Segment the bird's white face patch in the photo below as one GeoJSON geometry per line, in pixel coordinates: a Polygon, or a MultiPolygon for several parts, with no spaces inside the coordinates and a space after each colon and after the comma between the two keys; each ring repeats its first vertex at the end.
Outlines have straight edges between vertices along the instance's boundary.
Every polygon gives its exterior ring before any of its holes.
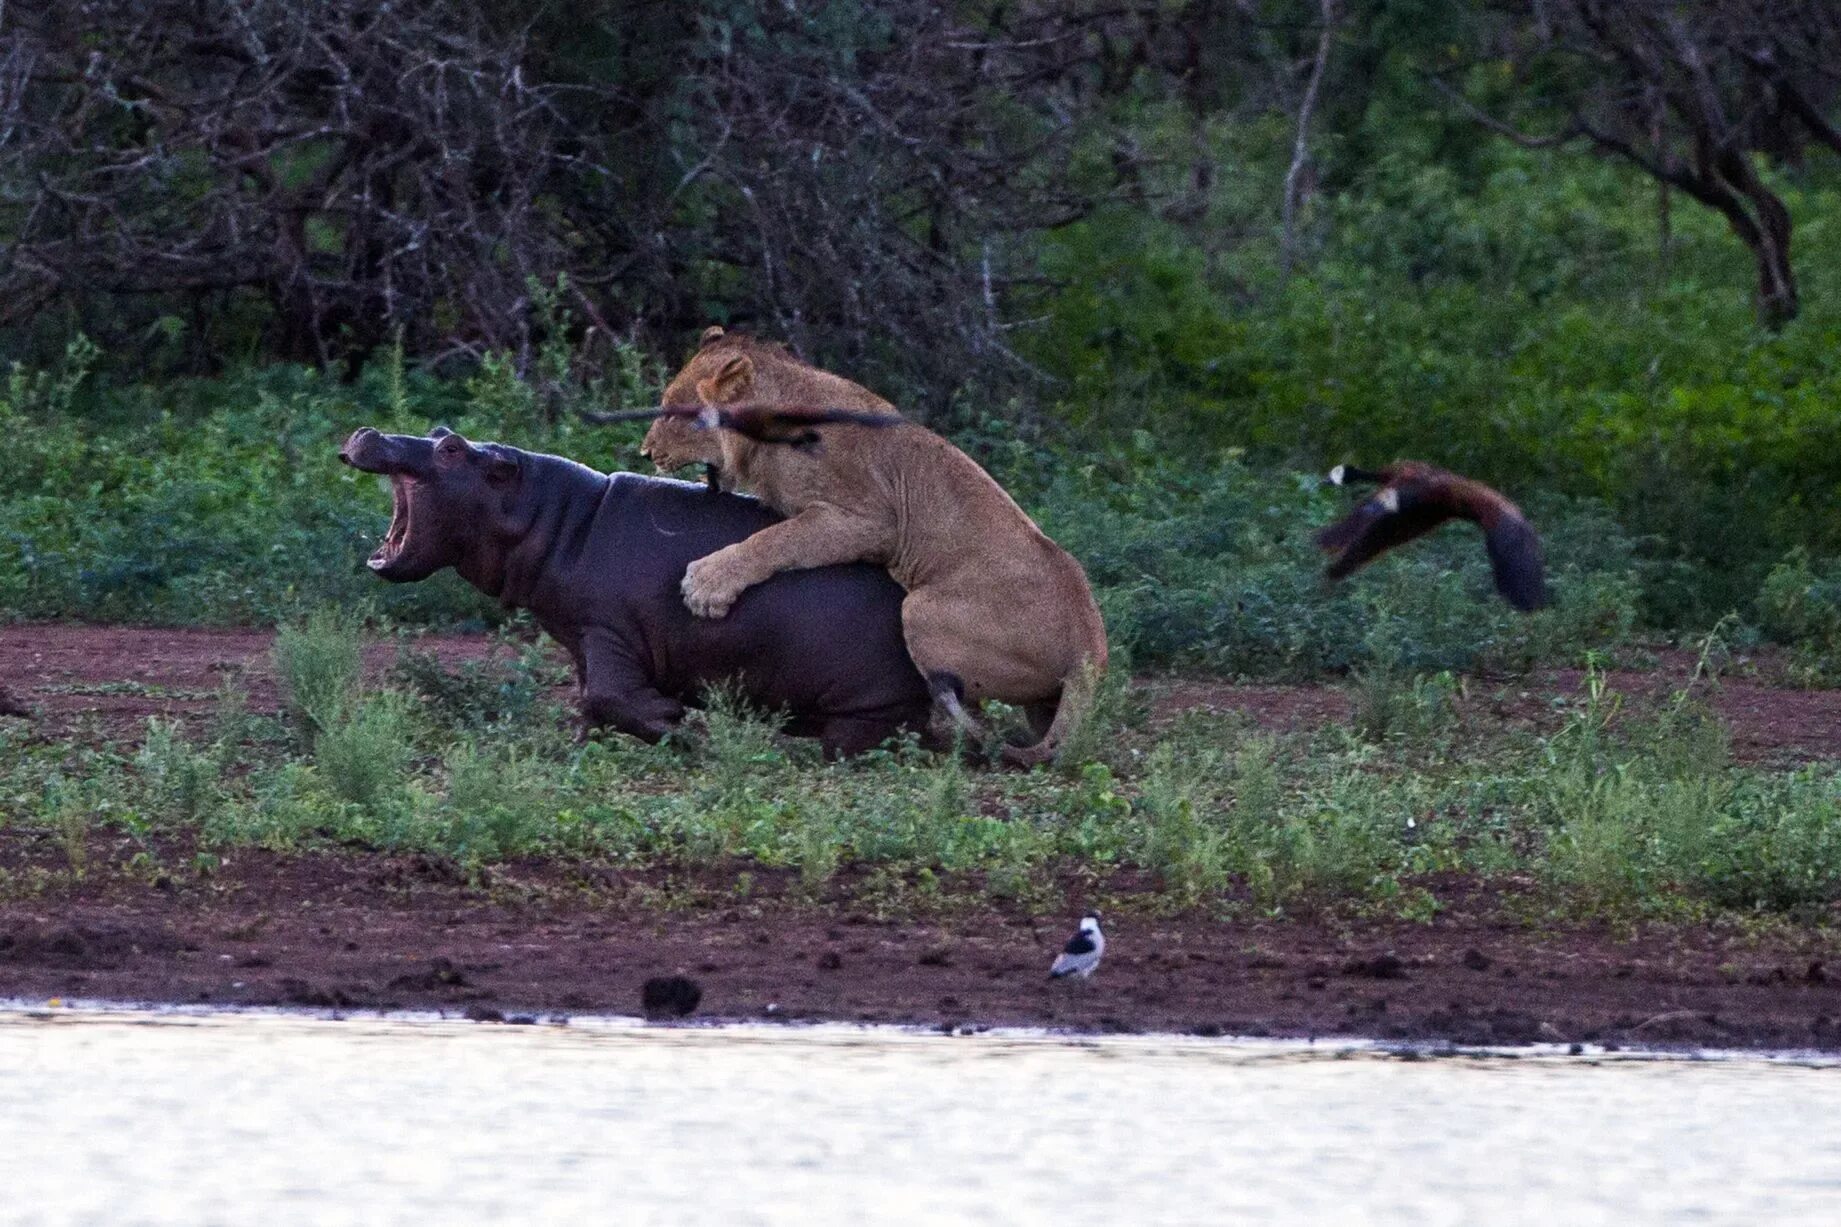
{"type": "Polygon", "coordinates": [[[1400,502],[1399,492],[1395,489],[1389,488],[1381,491],[1377,496],[1376,501],[1383,510],[1390,514],[1399,512],[1400,502]]]}
{"type": "Polygon", "coordinates": [[[1338,464],[1331,469],[1328,476],[1330,483],[1337,486],[1342,486],[1345,482],[1346,470],[1346,466],[1342,464],[1338,464]]]}

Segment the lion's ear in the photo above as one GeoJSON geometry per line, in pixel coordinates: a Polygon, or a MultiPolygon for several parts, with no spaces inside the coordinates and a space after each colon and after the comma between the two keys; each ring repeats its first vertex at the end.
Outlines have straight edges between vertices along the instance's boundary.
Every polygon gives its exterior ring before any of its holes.
{"type": "Polygon", "coordinates": [[[699,399],[706,404],[723,404],[745,399],[752,389],[754,370],[751,358],[746,353],[736,353],[723,360],[714,374],[699,382],[697,388],[699,399]]]}
{"type": "Polygon", "coordinates": [[[705,348],[725,335],[725,329],[719,325],[712,325],[704,330],[700,337],[699,349],[705,348]]]}

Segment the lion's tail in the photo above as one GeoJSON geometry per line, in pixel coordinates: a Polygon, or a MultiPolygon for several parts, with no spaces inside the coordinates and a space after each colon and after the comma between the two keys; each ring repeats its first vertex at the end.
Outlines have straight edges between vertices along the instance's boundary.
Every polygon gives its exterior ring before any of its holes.
{"type": "Polygon", "coordinates": [[[1085,656],[1079,666],[1064,679],[1056,711],[1048,731],[1038,743],[1026,746],[1004,746],[1001,751],[1003,761],[1014,766],[1025,768],[1052,761],[1073,736],[1092,709],[1108,661],[1103,632],[1096,650],[1085,656]]]}

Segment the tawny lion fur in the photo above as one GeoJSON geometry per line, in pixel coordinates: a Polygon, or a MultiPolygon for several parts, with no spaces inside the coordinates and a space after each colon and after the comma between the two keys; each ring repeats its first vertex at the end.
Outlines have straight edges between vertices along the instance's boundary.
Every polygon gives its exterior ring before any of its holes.
{"type": "MultiPolygon", "coordinates": [[[[894,405],[859,384],[794,359],[784,349],[712,326],[703,332],[702,347],[722,346],[745,347],[754,365],[753,386],[756,400],[794,405],[851,409],[890,414],[899,413],[894,405]]],[[[643,440],[641,451],[663,473],[694,464],[722,465],[722,431],[708,430],[689,418],[660,417],[654,421],[643,440]]],[[[701,375],[688,378],[694,359],[670,384],[663,403],[670,405],[700,404],[695,385],[701,375]]]]}
{"type": "MultiPolygon", "coordinates": [[[[916,425],[823,427],[818,448],[800,449],[755,442],[729,430],[710,431],[662,418],[648,433],[644,449],[661,468],[702,461],[720,464],[722,486],[754,494],[789,518],[691,564],[682,583],[687,605],[700,616],[721,617],[743,591],[778,572],[860,560],[881,563],[907,591],[902,621],[909,653],[948,714],[969,729],[964,708],[991,699],[1022,707],[1039,742],[1005,749],[1005,759],[1023,765],[1051,760],[1084,718],[1107,662],[1105,630],[1082,567],[1050,539],[985,471],[950,442],[916,425]]],[[[797,361],[780,348],[711,329],[702,348],[666,388],[665,404],[724,404],[785,398],[786,403],[892,411],[887,402],[855,384],[797,361]]]]}

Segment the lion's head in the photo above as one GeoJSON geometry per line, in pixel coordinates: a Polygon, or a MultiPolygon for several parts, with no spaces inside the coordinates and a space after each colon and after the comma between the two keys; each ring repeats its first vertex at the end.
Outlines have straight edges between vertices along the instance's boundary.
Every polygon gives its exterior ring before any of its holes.
{"type": "MultiPolygon", "coordinates": [[[[662,399],[665,405],[733,404],[750,401],[895,413],[893,405],[860,385],[800,361],[781,346],[712,326],[704,331],[698,350],[670,382],[662,399]]],[[[694,464],[722,464],[722,432],[705,429],[685,418],[661,418],[653,423],[642,444],[642,452],[662,472],[694,464]]]]}

